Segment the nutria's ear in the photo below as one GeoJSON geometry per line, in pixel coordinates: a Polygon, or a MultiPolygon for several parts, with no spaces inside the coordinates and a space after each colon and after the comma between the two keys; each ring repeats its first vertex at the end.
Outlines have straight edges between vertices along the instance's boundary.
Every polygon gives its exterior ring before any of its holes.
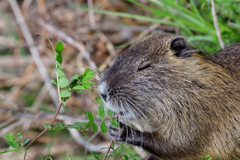
{"type": "Polygon", "coordinates": [[[170,49],[174,51],[175,54],[173,55],[178,56],[185,56],[185,54],[184,54],[187,50],[187,48],[188,50],[187,45],[183,37],[178,37],[174,38],[171,42],[171,44],[170,49]]]}

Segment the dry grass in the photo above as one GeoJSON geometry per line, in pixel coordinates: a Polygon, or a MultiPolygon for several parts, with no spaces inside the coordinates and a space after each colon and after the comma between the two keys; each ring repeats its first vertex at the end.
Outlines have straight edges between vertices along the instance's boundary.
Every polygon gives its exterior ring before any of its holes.
{"type": "MultiPolygon", "coordinates": [[[[17,7],[9,4],[10,0],[1,0],[0,3],[0,137],[0,152],[4,151],[8,146],[2,136],[7,133],[12,132],[15,134],[22,132],[24,138],[33,138],[43,130],[43,124],[48,123],[54,112],[58,102],[55,88],[48,85],[47,78],[43,78],[44,72],[41,70],[46,70],[46,75],[52,79],[55,79],[54,61],[54,55],[48,42],[45,37],[34,34],[41,33],[47,35],[54,45],[59,41],[64,42],[63,61],[62,68],[69,78],[76,74],[82,73],[88,67],[95,69],[101,64],[100,70],[104,70],[112,64],[114,60],[125,48],[115,49],[114,47],[130,42],[138,40],[153,30],[174,32],[174,28],[169,26],[150,23],[148,22],[106,15],[85,11],[76,6],[87,6],[105,10],[137,13],[148,15],[150,14],[145,10],[125,1],[117,0],[116,1],[100,0],[95,1],[89,0],[56,0],[52,1],[42,0],[19,0],[17,6],[19,6],[25,22],[18,23],[18,19],[22,17],[18,14],[15,16],[13,12],[17,7]],[[29,34],[32,39],[27,37],[27,30],[29,30],[29,34]],[[25,25],[25,28],[21,29],[21,25],[25,25]],[[34,58],[36,54],[40,57],[34,58]],[[42,65],[38,63],[41,59],[42,65]],[[32,48],[36,49],[34,52],[32,48]]],[[[73,157],[92,159],[94,157],[88,157],[89,153],[84,154],[86,146],[86,139],[80,137],[78,131],[71,131],[65,130],[56,132],[50,131],[43,135],[38,140],[29,150],[29,156],[33,159],[39,159],[39,151],[45,158],[48,154],[54,159],[66,158],[66,153],[68,153],[73,157]]],[[[95,97],[99,95],[95,85],[93,90],[88,90],[80,94],[75,93],[67,102],[67,107],[63,109],[57,118],[57,122],[71,123],[87,121],[86,110],[96,114],[98,105],[95,101],[95,97]]],[[[101,147],[106,147],[111,143],[107,135],[97,134],[93,139],[96,143],[89,144],[88,150],[106,153],[106,150],[100,150],[101,147]]],[[[23,159],[22,153],[14,152],[0,155],[0,159],[8,160],[13,159],[23,159]]],[[[86,133],[90,136],[94,134],[91,130],[86,133]]]]}

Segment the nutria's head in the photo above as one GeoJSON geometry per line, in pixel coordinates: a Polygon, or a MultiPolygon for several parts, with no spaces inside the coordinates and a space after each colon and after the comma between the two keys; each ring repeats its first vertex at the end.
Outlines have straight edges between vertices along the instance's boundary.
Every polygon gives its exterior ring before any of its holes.
{"type": "Polygon", "coordinates": [[[102,75],[99,84],[98,89],[106,106],[110,109],[118,113],[120,112],[120,117],[128,119],[132,119],[138,122],[140,121],[153,127],[160,126],[159,123],[162,124],[170,123],[178,118],[177,115],[186,116],[187,112],[193,111],[200,105],[205,105],[199,100],[203,100],[206,93],[207,88],[211,88],[212,81],[214,78],[213,72],[216,70],[214,66],[187,44],[183,38],[167,34],[154,34],[129,48],[126,52],[119,56],[109,70],[105,71],[102,75]],[[188,108],[194,104],[196,108],[188,108]]]}

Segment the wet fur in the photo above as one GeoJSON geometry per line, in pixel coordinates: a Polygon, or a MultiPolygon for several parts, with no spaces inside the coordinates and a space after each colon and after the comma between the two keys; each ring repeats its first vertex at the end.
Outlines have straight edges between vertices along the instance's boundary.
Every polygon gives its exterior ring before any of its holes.
{"type": "MultiPolygon", "coordinates": [[[[118,141],[125,141],[130,144],[141,146],[160,159],[197,160],[204,158],[202,151],[214,158],[221,152],[218,158],[226,160],[240,159],[240,140],[235,140],[230,143],[223,149],[223,146],[228,142],[240,136],[240,85],[238,76],[240,73],[240,44],[236,44],[225,49],[208,57],[198,53],[192,53],[187,56],[176,55],[177,47],[171,50],[171,43],[176,37],[172,35],[162,34],[154,34],[142,41],[134,45],[117,59],[111,68],[103,73],[99,85],[104,82],[107,86],[99,92],[106,95],[104,101],[109,109],[122,113],[122,118],[128,121],[134,121],[142,126],[142,132],[127,126],[123,124],[118,128],[111,126],[109,130],[111,139],[118,141]]],[[[187,50],[192,50],[191,46],[187,46],[187,50]]]]}

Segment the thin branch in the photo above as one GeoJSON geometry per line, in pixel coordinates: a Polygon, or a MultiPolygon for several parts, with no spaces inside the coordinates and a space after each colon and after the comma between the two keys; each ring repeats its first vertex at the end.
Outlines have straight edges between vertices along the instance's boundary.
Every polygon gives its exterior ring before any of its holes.
{"type": "MultiPolygon", "coordinates": [[[[104,160],[106,160],[107,157],[109,153],[111,148],[112,148],[113,140],[112,140],[109,147],[107,152],[104,158],[104,160]]],[[[119,112],[116,117],[117,119],[118,122],[118,118],[119,112]]]]}
{"type": "Polygon", "coordinates": [[[93,0],[88,0],[88,8],[90,8],[90,11],[88,12],[89,14],[90,26],[94,28],[96,28],[96,24],[95,19],[94,12],[92,11],[93,7],[93,0]]]}
{"type": "Polygon", "coordinates": [[[224,45],[221,34],[218,23],[217,18],[216,12],[215,9],[215,4],[214,0],[211,0],[212,10],[213,21],[216,32],[218,39],[220,45],[223,50],[224,46],[224,45]]]}
{"type": "MultiPolygon", "coordinates": [[[[50,128],[46,127],[39,135],[28,144],[25,148],[25,150],[29,150],[28,149],[32,144],[34,142],[43,134],[50,128]]],[[[54,115],[54,116],[49,124],[49,126],[51,126],[56,118],[61,108],[62,104],[62,102],[61,102],[58,107],[54,115]]]]}

